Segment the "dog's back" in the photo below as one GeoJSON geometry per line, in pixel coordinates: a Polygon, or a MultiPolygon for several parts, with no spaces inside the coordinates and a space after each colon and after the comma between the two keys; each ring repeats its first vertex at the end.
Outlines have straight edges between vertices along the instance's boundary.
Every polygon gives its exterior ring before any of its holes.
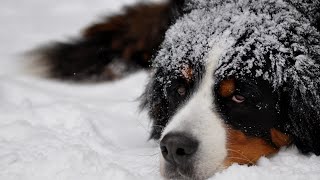
{"type": "Polygon", "coordinates": [[[179,12],[176,9],[179,4],[174,3],[171,1],[164,3],[150,3],[138,4],[132,7],[128,7],[124,9],[124,13],[104,18],[102,22],[92,25],[85,29],[81,37],[67,42],[61,42],[51,43],[41,47],[34,51],[36,59],[35,64],[45,66],[45,75],[52,78],[56,78],[65,80],[88,81],[102,81],[118,79],[139,69],[147,69],[151,66],[150,59],[157,51],[159,46],[163,40],[165,33],[169,26],[173,23],[179,12]]]}

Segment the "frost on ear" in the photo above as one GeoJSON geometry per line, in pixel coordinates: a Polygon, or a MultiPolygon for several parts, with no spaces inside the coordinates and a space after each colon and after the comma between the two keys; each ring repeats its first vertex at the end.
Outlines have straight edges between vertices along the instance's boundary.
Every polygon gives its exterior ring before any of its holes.
{"type": "Polygon", "coordinates": [[[296,62],[294,67],[289,71],[287,79],[286,93],[288,94],[288,121],[285,128],[288,132],[294,136],[295,143],[300,150],[305,153],[313,152],[317,155],[320,155],[320,146],[319,142],[320,134],[319,130],[320,130],[320,86],[320,63],[314,61],[310,59],[306,60],[305,57],[300,57],[301,59],[296,62]]]}

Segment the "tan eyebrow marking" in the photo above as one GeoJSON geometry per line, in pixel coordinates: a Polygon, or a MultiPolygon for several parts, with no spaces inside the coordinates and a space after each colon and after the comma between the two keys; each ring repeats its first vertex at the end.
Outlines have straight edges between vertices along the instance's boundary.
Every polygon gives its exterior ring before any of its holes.
{"type": "Polygon", "coordinates": [[[193,75],[193,71],[192,68],[191,68],[187,65],[185,65],[182,69],[182,71],[181,71],[184,78],[188,81],[192,80],[193,75]]]}
{"type": "Polygon", "coordinates": [[[228,97],[232,95],[235,91],[236,88],[235,83],[235,79],[227,79],[222,81],[221,81],[219,89],[219,94],[223,97],[228,97]]]}

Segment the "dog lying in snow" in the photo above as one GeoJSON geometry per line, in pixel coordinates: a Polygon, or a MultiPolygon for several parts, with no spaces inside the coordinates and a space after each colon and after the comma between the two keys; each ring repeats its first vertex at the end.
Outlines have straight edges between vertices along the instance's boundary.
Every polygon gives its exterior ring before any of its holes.
{"type": "Polygon", "coordinates": [[[85,30],[82,37],[71,42],[52,44],[39,50],[40,60],[48,69],[48,76],[65,80],[92,81],[114,80],[139,69],[151,69],[151,78],[142,97],[142,107],[148,111],[153,123],[151,138],[160,141],[161,157],[161,173],[165,178],[184,179],[204,179],[234,163],[245,164],[253,164],[262,156],[266,156],[276,153],[280,147],[295,144],[302,153],[313,153],[320,156],[320,2],[304,0],[264,0],[260,1],[244,0],[173,0],[160,4],[140,4],[126,9],[124,14],[108,17],[105,21],[91,26],[85,30]]]}

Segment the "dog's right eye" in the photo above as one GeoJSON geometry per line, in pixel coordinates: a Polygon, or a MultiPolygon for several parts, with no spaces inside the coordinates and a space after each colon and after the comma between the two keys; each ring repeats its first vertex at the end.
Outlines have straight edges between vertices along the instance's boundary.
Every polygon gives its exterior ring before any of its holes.
{"type": "Polygon", "coordinates": [[[180,96],[184,97],[186,94],[186,87],[182,86],[181,86],[177,88],[177,92],[180,96]]]}
{"type": "Polygon", "coordinates": [[[187,82],[183,79],[174,79],[176,80],[172,80],[170,86],[165,87],[165,92],[167,100],[168,98],[169,103],[175,104],[179,104],[185,100],[188,96],[193,85],[187,82]]]}

